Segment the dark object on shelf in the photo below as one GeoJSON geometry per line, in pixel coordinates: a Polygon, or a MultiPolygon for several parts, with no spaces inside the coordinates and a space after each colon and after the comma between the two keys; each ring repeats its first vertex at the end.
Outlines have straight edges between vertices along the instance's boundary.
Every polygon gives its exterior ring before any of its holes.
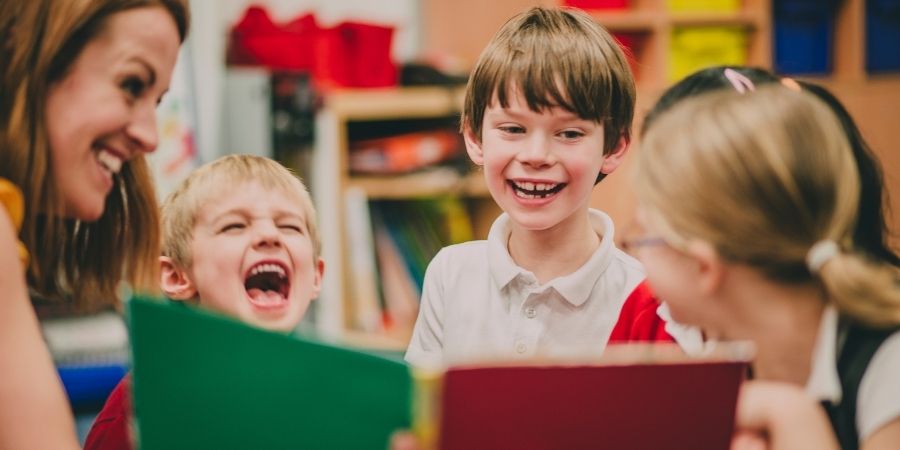
{"type": "Polygon", "coordinates": [[[89,411],[97,411],[102,407],[110,393],[127,372],[128,368],[125,364],[108,363],[95,365],[85,364],[81,365],[61,366],[57,368],[59,375],[74,412],[89,411]]]}
{"type": "Polygon", "coordinates": [[[785,74],[828,74],[832,68],[832,54],[835,20],[839,0],[783,0],[773,2],[774,54],[775,72],[785,74]]]}
{"type": "Polygon", "coordinates": [[[450,86],[465,85],[468,79],[468,75],[456,75],[443,72],[428,64],[412,63],[406,63],[401,66],[400,71],[400,79],[399,81],[401,86],[450,86]]]}
{"type": "Polygon", "coordinates": [[[900,49],[897,48],[900,43],[900,0],[867,0],[866,5],[866,70],[871,73],[900,72],[900,49]]]}

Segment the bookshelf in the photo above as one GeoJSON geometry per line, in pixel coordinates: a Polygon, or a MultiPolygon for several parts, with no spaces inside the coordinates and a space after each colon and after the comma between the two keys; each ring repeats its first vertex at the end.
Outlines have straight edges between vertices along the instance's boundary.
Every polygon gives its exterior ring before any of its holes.
{"type": "MultiPolygon", "coordinates": [[[[322,333],[342,340],[350,345],[388,350],[405,350],[411,329],[373,330],[361,325],[359,316],[361,308],[372,308],[360,302],[360,285],[381,285],[380,280],[364,279],[372,275],[355,273],[359,266],[359,258],[372,257],[357,253],[366,251],[365,246],[373,247],[371,236],[362,240],[352,234],[367,228],[372,231],[373,223],[358,223],[362,214],[371,216],[379,203],[394,204],[440,198],[459,200],[465,205],[473,237],[484,238],[491,223],[499,212],[493,204],[480,173],[456,166],[438,165],[411,172],[384,175],[358,174],[351,170],[349,158],[355,131],[363,124],[365,129],[389,128],[418,120],[443,122],[443,126],[456,127],[463,97],[463,87],[408,87],[400,88],[335,90],[326,92],[322,109],[317,113],[315,123],[316,134],[311,189],[318,209],[326,271],[316,313],[316,323],[322,333]],[[347,210],[347,204],[368,202],[372,209],[363,212],[347,210]]],[[[465,159],[464,150],[460,146],[461,157],[465,159]]],[[[428,225],[416,223],[420,228],[428,225]]]]}
{"type": "Polygon", "coordinates": [[[768,0],[747,0],[735,11],[671,11],[667,6],[667,0],[633,0],[629,8],[618,10],[588,10],[590,14],[609,31],[618,37],[624,34],[631,35],[634,45],[630,47],[636,63],[638,90],[646,92],[659,92],[672,82],[671,76],[673,35],[676,30],[713,27],[733,29],[745,38],[746,65],[768,66],[771,59],[770,24],[770,9],[768,0]]]}

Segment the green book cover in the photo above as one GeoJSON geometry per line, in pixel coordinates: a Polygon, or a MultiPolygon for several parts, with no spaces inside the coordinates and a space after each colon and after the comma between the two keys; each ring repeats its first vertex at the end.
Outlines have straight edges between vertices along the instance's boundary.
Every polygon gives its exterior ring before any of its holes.
{"type": "Polygon", "coordinates": [[[128,304],[133,360],[133,392],[138,441],[142,450],[190,448],[241,449],[385,449],[392,431],[410,428],[413,384],[409,367],[400,360],[340,347],[308,339],[265,331],[225,317],[165,300],[135,297],[128,304]]]}

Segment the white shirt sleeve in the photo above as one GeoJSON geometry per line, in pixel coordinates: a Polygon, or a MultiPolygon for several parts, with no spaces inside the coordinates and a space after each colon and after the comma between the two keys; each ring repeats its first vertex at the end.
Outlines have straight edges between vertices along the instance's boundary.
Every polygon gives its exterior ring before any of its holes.
{"type": "Polygon", "coordinates": [[[695,327],[681,324],[677,322],[672,318],[670,310],[666,302],[662,300],[656,311],[658,316],[665,324],[665,330],[676,342],[687,355],[698,355],[702,354],[707,345],[699,327],[695,327]]]}
{"type": "Polygon", "coordinates": [[[424,279],[419,311],[410,342],[405,355],[405,360],[414,366],[428,368],[441,367],[443,360],[443,330],[444,310],[443,281],[441,277],[447,254],[446,250],[441,250],[432,260],[427,267],[424,279]]]}
{"type": "Polygon", "coordinates": [[[868,437],[874,432],[894,420],[900,419],[900,332],[895,332],[886,339],[875,353],[860,383],[857,401],[857,410],[856,421],[861,441],[868,437]]]}

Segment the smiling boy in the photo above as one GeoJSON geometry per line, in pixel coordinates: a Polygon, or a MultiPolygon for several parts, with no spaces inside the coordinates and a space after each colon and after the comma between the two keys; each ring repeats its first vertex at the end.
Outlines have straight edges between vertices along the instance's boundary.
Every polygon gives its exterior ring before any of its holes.
{"type": "MultiPolygon", "coordinates": [[[[172,300],[192,303],[268,330],[289,332],[297,326],[311,302],[319,293],[324,269],[314,207],[303,183],[277,162],[262,157],[247,155],[229,155],[203,166],[192,173],[165,201],[162,208],[163,254],[160,258],[162,292],[172,300]]],[[[86,440],[85,449],[113,449],[132,448],[129,432],[130,413],[127,377],[111,394],[86,440]]]]}
{"type": "Polygon", "coordinates": [[[482,167],[489,192],[504,212],[493,224],[487,239],[445,247],[433,259],[426,272],[420,311],[405,359],[417,366],[439,366],[488,357],[522,357],[602,352],[607,342],[671,340],[656,312],[657,303],[643,283],[644,273],[638,262],[613,246],[614,227],[608,215],[589,207],[593,186],[620,165],[629,146],[636,88],[626,59],[615,40],[588,15],[575,9],[535,8],[511,18],[497,33],[482,54],[468,82],[461,126],[470,160],[482,167]]]}

